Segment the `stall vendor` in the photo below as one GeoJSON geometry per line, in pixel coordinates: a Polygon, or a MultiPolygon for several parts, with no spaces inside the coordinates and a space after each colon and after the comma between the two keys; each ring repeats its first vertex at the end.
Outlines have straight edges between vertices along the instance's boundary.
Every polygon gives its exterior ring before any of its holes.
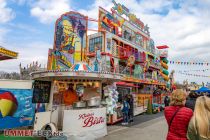
{"type": "Polygon", "coordinates": [[[78,97],[76,92],[73,88],[74,84],[69,84],[69,86],[68,90],[64,91],[63,94],[63,101],[65,105],[73,105],[74,102],[78,101],[78,97]]]}

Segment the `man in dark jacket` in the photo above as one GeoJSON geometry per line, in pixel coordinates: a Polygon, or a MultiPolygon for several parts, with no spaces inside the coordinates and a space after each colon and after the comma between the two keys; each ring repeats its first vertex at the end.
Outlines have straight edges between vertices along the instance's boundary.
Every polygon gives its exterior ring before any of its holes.
{"type": "Polygon", "coordinates": [[[129,121],[132,122],[133,122],[134,110],[133,112],[134,107],[133,103],[134,104],[133,100],[133,96],[130,94],[127,95],[127,100],[129,104],[130,108],[129,109],[129,121]]]}
{"type": "Polygon", "coordinates": [[[170,99],[167,94],[164,99],[165,108],[167,106],[169,106],[170,100],[170,99]]]}
{"type": "Polygon", "coordinates": [[[122,125],[128,125],[129,121],[129,111],[130,107],[126,97],[125,97],[123,101],[121,109],[123,114],[123,121],[122,125]]]}
{"type": "Polygon", "coordinates": [[[186,102],[185,106],[193,110],[194,112],[194,108],[195,106],[196,100],[198,96],[195,92],[190,92],[190,93],[186,101],[186,102]]]}

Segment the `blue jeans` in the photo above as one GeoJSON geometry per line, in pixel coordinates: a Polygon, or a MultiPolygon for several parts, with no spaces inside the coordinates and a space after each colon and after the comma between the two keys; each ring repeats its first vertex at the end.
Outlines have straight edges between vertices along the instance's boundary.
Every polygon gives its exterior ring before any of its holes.
{"type": "Polygon", "coordinates": [[[128,112],[123,112],[123,121],[124,123],[128,123],[128,112]]]}

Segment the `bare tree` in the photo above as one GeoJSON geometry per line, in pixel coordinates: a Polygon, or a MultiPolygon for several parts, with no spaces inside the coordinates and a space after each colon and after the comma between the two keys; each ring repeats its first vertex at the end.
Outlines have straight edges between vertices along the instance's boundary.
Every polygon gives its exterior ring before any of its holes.
{"type": "Polygon", "coordinates": [[[2,71],[0,71],[0,79],[10,79],[19,80],[20,78],[20,74],[16,72],[12,72],[10,73],[2,71]]]}

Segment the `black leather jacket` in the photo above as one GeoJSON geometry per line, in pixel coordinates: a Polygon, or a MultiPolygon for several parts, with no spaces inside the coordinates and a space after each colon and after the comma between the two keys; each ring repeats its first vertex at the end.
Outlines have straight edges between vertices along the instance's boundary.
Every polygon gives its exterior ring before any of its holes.
{"type": "Polygon", "coordinates": [[[185,106],[193,110],[194,111],[196,100],[196,98],[188,98],[186,102],[185,106]]]}

